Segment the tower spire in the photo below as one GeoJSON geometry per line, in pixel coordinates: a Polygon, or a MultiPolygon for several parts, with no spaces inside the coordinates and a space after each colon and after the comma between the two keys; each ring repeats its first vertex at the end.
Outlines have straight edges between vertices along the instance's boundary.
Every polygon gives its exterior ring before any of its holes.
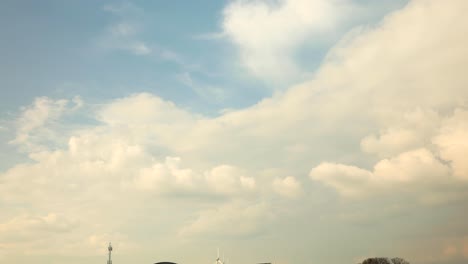
{"type": "Polygon", "coordinates": [[[108,252],[109,256],[109,258],[107,264],[112,264],[111,256],[112,248],[113,250],[111,243],[109,242],[108,250],[109,254],[108,252]]]}

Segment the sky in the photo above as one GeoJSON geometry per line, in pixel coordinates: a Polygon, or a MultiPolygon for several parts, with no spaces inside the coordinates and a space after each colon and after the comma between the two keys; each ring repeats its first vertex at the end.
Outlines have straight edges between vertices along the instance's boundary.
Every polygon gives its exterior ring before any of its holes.
{"type": "Polygon", "coordinates": [[[228,264],[271,262],[278,264],[309,263],[358,263],[371,256],[401,257],[413,263],[455,264],[468,262],[468,74],[468,0],[282,0],[116,1],[2,0],[0,6],[0,263],[106,263],[108,242],[113,244],[113,263],[152,263],[163,260],[189,264],[214,264],[218,247],[228,264]]]}

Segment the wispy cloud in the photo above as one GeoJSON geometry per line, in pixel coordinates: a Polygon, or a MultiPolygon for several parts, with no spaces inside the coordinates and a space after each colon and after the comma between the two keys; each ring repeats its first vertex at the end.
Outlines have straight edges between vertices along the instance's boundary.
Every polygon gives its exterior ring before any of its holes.
{"type": "Polygon", "coordinates": [[[184,72],[176,76],[177,80],[186,86],[190,87],[196,94],[205,100],[213,103],[221,103],[225,101],[228,97],[228,93],[225,89],[218,87],[210,85],[205,84],[194,80],[189,72],[184,72]]]}
{"type": "Polygon", "coordinates": [[[117,36],[125,37],[135,35],[138,31],[136,27],[126,22],[122,22],[111,26],[110,31],[112,35],[117,36]]]}
{"type": "Polygon", "coordinates": [[[142,35],[144,32],[144,10],[131,3],[126,2],[118,5],[108,5],[104,6],[103,10],[112,14],[116,17],[116,21],[109,26],[104,34],[99,41],[100,45],[106,48],[121,50],[126,50],[136,55],[148,55],[153,52],[146,42],[142,39],[142,35]]]}
{"type": "Polygon", "coordinates": [[[208,32],[210,33],[206,33],[198,34],[193,36],[194,39],[203,40],[216,40],[225,38],[228,36],[223,32],[208,32]]]}
{"type": "Polygon", "coordinates": [[[140,16],[144,13],[143,9],[132,3],[127,1],[116,4],[108,4],[104,6],[103,5],[103,10],[107,12],[109,12],[115,15],[126,18],[134,18],[140,16]]]}
{"type": "Polygon", "coordinates": [[[144,35],[148,32],[146,19],[144,10],[133,4],[126,3],[119,5],[113,5],[105,6],[104,10],[111,13],[116,17],[116,21],[108,27],[98,41],[98,45],[105,49],[114,50],[126,51],[138,56],[144,56],[164,61],[175,64],[185,71],[195,71],[202,72],[200,66],[190,62],[179,53],[171,49],[162,46],[158,43],[151,41],[145,40],[144,35]]]}

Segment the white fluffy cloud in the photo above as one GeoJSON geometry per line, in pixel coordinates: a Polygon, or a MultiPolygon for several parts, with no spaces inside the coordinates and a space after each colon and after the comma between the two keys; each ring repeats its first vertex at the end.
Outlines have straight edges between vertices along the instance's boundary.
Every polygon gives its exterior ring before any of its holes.
{"type": "MultiPolygon", "coordinates": [[[[435,183],[442,181],[449,182],[459,179],[467,180],[466,158],[464,154],[467,150],[467,111],[456,108],[453,115],[443,118],[438,117],[426,121],[438,120],[434,122],[415,122],[413,128],[405,131],[403,135],[413,135],[407,138],[393,129],[390,129],[377,140],[374,136],[366,137],[361,143],[363,150],[369,152],[370,147],[378,147],[377,155],[382,156],[391,155],[375,164],[372,171],[365,170],[354,166],[330,163],[323,163],[312,169],[310,173],[311,178],[322,182],[334,188],[343,195],[358,195],[374,193],[395,184],[420,182],[435,183]],[[430,129],[421,129],[421,127],[430,129]],[[388,131],[392,131],[392,135],[388,131]],[[431,148],[432,150],[423,147],[431,148]]],[[[412,121],[421,121],[419,118],[412,121]]]]}
{"type": "Polygon", "coordinates": [[[157,191],[163,193],[169,193],[175,191],[182,191],[198,193],[211,193],[223,195],[238,195],[245,191],[246,192],[255,190],[255,178],[244,176],[239,168],[228,165],[223,165],[217,166],[203,173],[184,168],[180,168],[180,158],[174,157],[167,157],[164,163],[157,163],[148,168],[141,168],[134,180],[136,187],[145,190],[157,191]]]}
{"type": "Polygon", "coordinates": [[[374,174],[377,180],[401,182],[422,181],[429,181],[435,179],[448,179],[451,170],[438,159],[429,151],[425,149],[418,149],[411,151],[402,153],[396,157],[379,161],[374,167],[374,174]]]}
{"type": "MultiPolygon", "coordinates": [[[[48,251],[48,247],[47,244],[58,244],[56,240],[62,239],[78,227],[79,223],[63,215],[54,213],[49,213],[42,215],[38,215],[22,214],[6,220],[5,222],[0,223],[0,256],[2,255],[2,251],[9,253],[28,251],[30,253],[43,253],[48,251]],[[25,247],[29,248],[25,251],[25,247]]],[[[58,249],[63,253],[64,249],[58,249]]]]}
{"type": "MultiPolygon", "coordinates": [[[[65,218],[76,215],[80,224],[73,236],[59,239],[100,243],[121,229],[126,233],[144,223],[144,228],[157,228],[162,215],[172,218],[165,223],[183,237],[210,235],[246,236],[260,232],[271,223],[265,220],[274,215],[266,197],[278,199],[282,197],[307,198],[308,190],[302,179],[309,170],[313,185],[320,181],[346,196],[358,196],[376,190],[391,195],[391,186],[412,187],[422,183],[428,188],[414,188],[414,196],[427,195],[438,182],[444,189],[443,194],[464,191],[467,172],[466,149],[468,78],[464,66],[468,64],[468,30],[465,12],[468,2],[463,0],[443,1],[414,1],[402,10],[388,16],[377,27],[354,30],[332,49],[313,79],[267,98],[248,108],[226,112],[216,117],[198,115],[151,94],[137,94],[107,102],[95,112],[88,113],[99,123],[64,133],[55,126],[53,132],[67,138],[67,144],[52,148],[28,149],[30,162],[15,165],[0,174],[0,202],[8,206],[0,219],[4,230],[14,229],[10,222],[27,210],[29,216],[42,218],[52,212],[61,212],[65,218]],[[269,177],[258,172],[267,170],[287,172],[269,177]],[[160,212],[157,219],[147,212],[160,212]],[[283,179],[278,175],[296,175],[283,179]],[[458,187],[451,185],[453,181],[460,183],[458,187]]],[[[290,50],[311,32],[335,25],[329,1],[282,1],[277,3],[251,2],[233,2],[226,9],[225,31],[239,44],[253,70],[261,74],[276,72],[278,63],[275,53],[282,49],[290,50]],[[322,17],[312,17],[303,13],[313,2],[322,17]],[[247,26],[258,27],[256,36],[241,31],[247,26]],[[263,52],[262,47],[275,38],[279,42],[263,52]],[[285,32],[291,33],[292,43],[283,40],[285,32]],[[305,20],[305,27],[296,25],[298,19],[305,20]],[[273,30],[284,24],[281,34],[273,30]]],[[[67,107],[66,101],[41,98],[24,111],[18,121],[18,143],[23,138],[37,137],[37,142],[55,138],[36,132],[48,122],[57,122],[67,107]]],[[[288,58],[282,66],[288,67],[288,58]]]]}
{"type": "Polygon", "coordinates": [[[111,125],[162,125],[174,125],[181,122],[184,123],[192,120],[196,116],[177,107],[173,102],[165,101],[158,97],[147,93],[143,93],[141,94],[136,94],[122,99],[118,99],[103,107],[98,114],[101,121],[111,125]],[[131,109],[134,111],[127,111],[131,109]]]}
{"type": "Polygon", "coordinates": [[[139,188],[147,190],[157,190],[161,192],[170,191],[177,187],[191,189],[195,188],[195,180],[196,174],[189,169],[183,169],[179,168],[180,158],[167,157],[164,163],[158,163],[149,168],[142,168],[139,173],[135,180],[135,185],[139,188]]]}
{"type": "Polygon", "coordinates": [[[16,138],[11,143],[22,146],[28,150],[26,151],[36,150],[40,149],[45,141],[49,140],[56,136],[50,126],[52,126],[65,114],[78,109],[82,106],[83,102],[79,97],[75,97],[71,101],[63,99],[55,100],[45,97],[40,97],[35,99],[34,103],[31,106],[23,108],[21,113],[16,122],[16,138]]]}
{"type": "Polygon", "coordinates": [[[291,198],[296,198],[302,194],[302,188],[300,182],[297,181],[297,179],[291,176],[288,176],[282,179],[278,178],[273,181],[273,189],[279,194],[286,197],[291,198]]]}
{"type": "Polygon", "coordinates": [[[280,1],[234,1],[225,8],[223,26],[224,33],[239,47],[241,61],[253,75],[269,82],[276,81],[284,81],[291,77],[296,78],[302,73],[294,61],[293,56],[295,51],[308,38],[315,37],[321,33],[334,29],[337,23],[350,1],[299,0],[282,0],[280,1]]]}
{"type": "Polygon", "coordinates": [[[251,177],[244,176],[241,170],[232,166],[225,165],[221,165],[214,168],[205,174],[206,181],[216,192],[223,193],[234,193],[238,192],[242,190],[249,190],[251,191],[255,189],[255,179],[251,177]]]}
{"type": "MultiPolygon", "coordinates": [[[[46,215],[34,217],[26,215],[22,215],[14,218],[5,223],[0,224],[0,233],[2,234],[2,238],[5,239],[10,240],[13,235],[18,239],[18,234],[24,235],[28,235],[31,230],[50,231],[57,232],[64,232],[72,228],[73,228],[74,224],[60,216],[54,213],[50,213],[46,215]]],[[[1,241],[5,243],[5,240],[1,241]]]]}
{"type": "Polygon", "coordinates": [[[273,216],[268,208],[266,204],[251,204],[235,201],[233,203],[225,204],[218,208],[201,211],[197,219],[192,223],[185,226],[180,229],[179,235],[183,237],[188,238],[199,235],[209,236],[222,234],[224,236],[231,236],[238,237],[247,236],[258,233],[267,227],[266,224],[271,220],[273,216]]]}
{"type": "MultiPolygon", "coordinates": [[[[386,158],[376,163],[373,170],[367,170],[339,163],[324,163],[311,170],[311,177],[333,187],[345,195],[364,194],[371,188],[377,189],[381,186],[390,186],[396,182],[431,181],[436,178],[452,181],[454,176],[463,177],[463,172],[457,174],[457,164],[461,164],[460,155],[455,154],[464,148],[466,140],[462,134],[464,123],[461,118],[455,118],[463,114],[468,96],[465,86],[468,81],[463,75],[461,70],[468,59],[466,49],[461,46],[468,43],[468,38],[460,35],[461,30],[465,33],[467,29],[459,24],[452,24],[453,17],[463,17],[460,8],[468,6],[466,2],[456,1],[446,4],[436,1],[413,1],[402,11],[388,16],[378,29],[355,33],[331,51],[328,62],[321,69],[321,74],[328,77],[336,87],[342,86],[341,95],[347,95],[349,102],[339,101],[340,108],[351,110],[353,114],[365,116],[369,114],[379,132],[378,137],[374,134],[364,136],[361,142],[361,150],[386,158]],[[452,47],[439,49],[441,40],[452,47]],[[450,120],[454,120],[460,130],[450,126],[450,120]],[[443,116],[455,112],[453,117],[448,119],[443,116]],[[449,136],[453,141],[444,139],[444,134],[449,136]],[[399,43],[395,44],[390,39],[399,39],[399,43]],[[440,157],[437,155],[440,147],[440,157]]],[[[322,79],[321,84],[331,83],[322,79]]],[[[463,167],[458,167],[458,171],[463,171],[463,167]]]]}
{"type": "Polygon", "coordinates": [[[450,162],[455,176],[461,179],[468,180],[468,156],[465,154],[468,153],[468,111],[457,109],[452,117],[448,118],[443,123],[439,133],[433,140],[434,144],[439,148],[441,158],[450,162]]]}
{"type": "MultiPolygon", "coordinates": [[[[96,117],[101,123],[94,126],[87,125],[71,132],[67,144],[61,145],[45,146],[41,149],[28,149],[31,162],[11,167],[0,175],[0,203],[5,204],[21,204],[21,206],[14,206],[5,212],[0,219],[2,235],[19,239],[21,234],[15,232],[17,224],[28,232],[28,237],[36,237],[46,234],[52,239],[57,239],[57,243],[42,243],[37,252],[55,251],[61,241],[70,239],[83,242],[83,254],[91,254],[96,244],[104,241],[100,237],[120,237],[127,247],[133,244],[123,235],[119,235],[118,227],[125,224],[129,216],[117,217],[122,210],[131,210],[142,211],[136,218],[145,217],[147,199],[159,201],[169,199],[177,195],[185,196],[184,204],[190,203],[190,197],[197,197],[202,200],[210,197],[209,204],[218,205],[236,198],[243,199],[244,194],[253,195],[256,188],[256,180],[241,169],[230,165],[202,166],[195,169],[187,168],[181,158],[166,156],[167,151],[158,150],[159,142],[152,137],[161,138],[153,131],[164,131],[161,135],[179,134],[179,122],[184,129],[198,119],[187,112],[179,109],[171,103],[147,94],[142,94],[114,101],[97,110],[96,117]],[[53,221],[55,216],[47,212],[58,212],[67,217],[74,216],[74,222],[79,223],[77,230],[70,230],[62,228],[67,221],[53,221]],[[45,216],[22,218],[17,215],[24,211],[45,216]],[[58,236],[47,233],[55,227],[64,229],[63,233],[58,236]],[[135,109],[139,109],[140,113],[132,113],[135,109]]],[[[2,245],[12,252],[28,252],[27,247],[31,245],[23,241],[2,245]]],[[[247,224],[241,234],[246,235],[255,231],[256,224],[247,224]]],[[[199,203],[187,209],[187,214],[199,209],[199,203]]],[[[60,122],[58,114],[53,122],[60,122]]]]}
{"type": "Polygon", "coordinates": [[[361,147],[364,152],[376,154],[380,157],[390,157],[398,154],[402,152],[417,148],[426,146],[431,142],[431,138],[436,132],[442,119],[438,113],[432,110],[415,109],[411,111],[405,112],[399,116],[386,121],[383,125],[386,127],[380,131],[378,136],[373,134],[367,136],[361,140],[361,147]]]}
{"type": "Polygon", "coordinates": [[[342,194],[349,196],[358,195],[369,181],[373,178],[372,172],[353,166],[346,165],[333,163],[323,163],[312,169],[309,175],[312,179],[324,182],[326,184],[334,188],[342,194]]]}
{"type": "MultiPolygon", "coordinates": [[[[437,184],[440,182],[450,182],[454,180],[451,174],[451,168],[439,159],[430,151],[422,148],[404,152],[394,157],[378,161],[371,171],[354,166],[326,162],[319,165],[312,169],[309,175],[311,179],[319,181],[334,188],[341,194],[345,196],[363,196],[372,195],[384,192],[389,192],[399,190],[402,185],[411,185],[416,186],[421,183],[437,184]]],[[[414,195],[418,195],[416,191],[414,195]]]]}

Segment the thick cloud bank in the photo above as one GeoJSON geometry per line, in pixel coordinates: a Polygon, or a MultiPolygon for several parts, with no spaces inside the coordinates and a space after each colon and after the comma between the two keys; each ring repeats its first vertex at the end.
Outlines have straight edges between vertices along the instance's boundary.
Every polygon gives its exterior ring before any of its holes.
{"type": "MultiPolygon", "coordinates": [[[[468,181],[468,77],[465,70],[468,63],[468,1],[414,0],[401,10],[389,15],[376,26],[355,28],[331,49],[313,78],[244,109],[232,110],[215,117],[203,116],[149,93],[134,94],[91,107],[80,99],[62,100],[41,97],[20,112],[16,122],[16,136],[11,142],[28,155],[28,162],[13,165],[0,174],[0,259],[27,253],[52,254],[96,254],[95,248],[117,238],[116,246],[132,255],[147,244],[156,244],[167,250],[181,241],[210,244],[206,239],[240,240],[270,238],[273,247],[282,248],[285,243],[305,244],[328,239],[338,243],[342,238],[324,232],[330,225],[338,230],[343,224],[350,240],[366,230],[355,229],[354,222],[367,221],[400,230],[431,230],[433,222],[414,227],[409,222],[436,218],[423,208],[440,208],[449,203],[466,208],[468,181]],[[406,212],[412,206],[422,209],[422,213],[402,224],[391,218],[392,213],[406,212]],[[362,206],[374,214],[363,213],[359,221],[346,221],[362,206]],[[316,232],[298,242],[291,225],[304,232],[316,232]],[[74,114],[86,116],[89,122],[71,121],[74,114]]],[[[274,54],[288,54],[293,43],[271,30],[266,34],[243,24],[248,17],[250,25],[270,20],[269,27],[284,26],[293,28],[291,41],[307,37],[309,32],[333,27],[335,6],[326,1],[286,1],[277,7],[260,1],[245,3],[241,1],[230,4],[225,10],[224,29],[241,48],[241,58],[256,75],[280,74],[283,69],[274,54]],[[314,9],[320,16],[314,17],[304,14],[297,21],[291,18],[305,7],[314,9]],[[270,49],[261,49],[271,41],[270,49]]],[[[408,258],[432,261],[466,259],[467,234],[443,226],[429,239],[419,232],[413,237],[425,242],[430,256],[426,259],[419,254],[416,242],[408,246],[408,258]]],[[[455,219],[466,219],[466,212],[444,212],[451,217],[452,227],[465,228],[466,224],[455,219]]],[[[342,258],[373,254],[363,248],[373,243],[364,242],[358,253],[344,252],[342,258]]],[[[375,251],[384,252],[393,246],[383,242],[375,251]]],[[[285,71],[296,71],[286,58],[285,71]]],[[[295,259],[292,250],[285,258],[295,259]]]]}

